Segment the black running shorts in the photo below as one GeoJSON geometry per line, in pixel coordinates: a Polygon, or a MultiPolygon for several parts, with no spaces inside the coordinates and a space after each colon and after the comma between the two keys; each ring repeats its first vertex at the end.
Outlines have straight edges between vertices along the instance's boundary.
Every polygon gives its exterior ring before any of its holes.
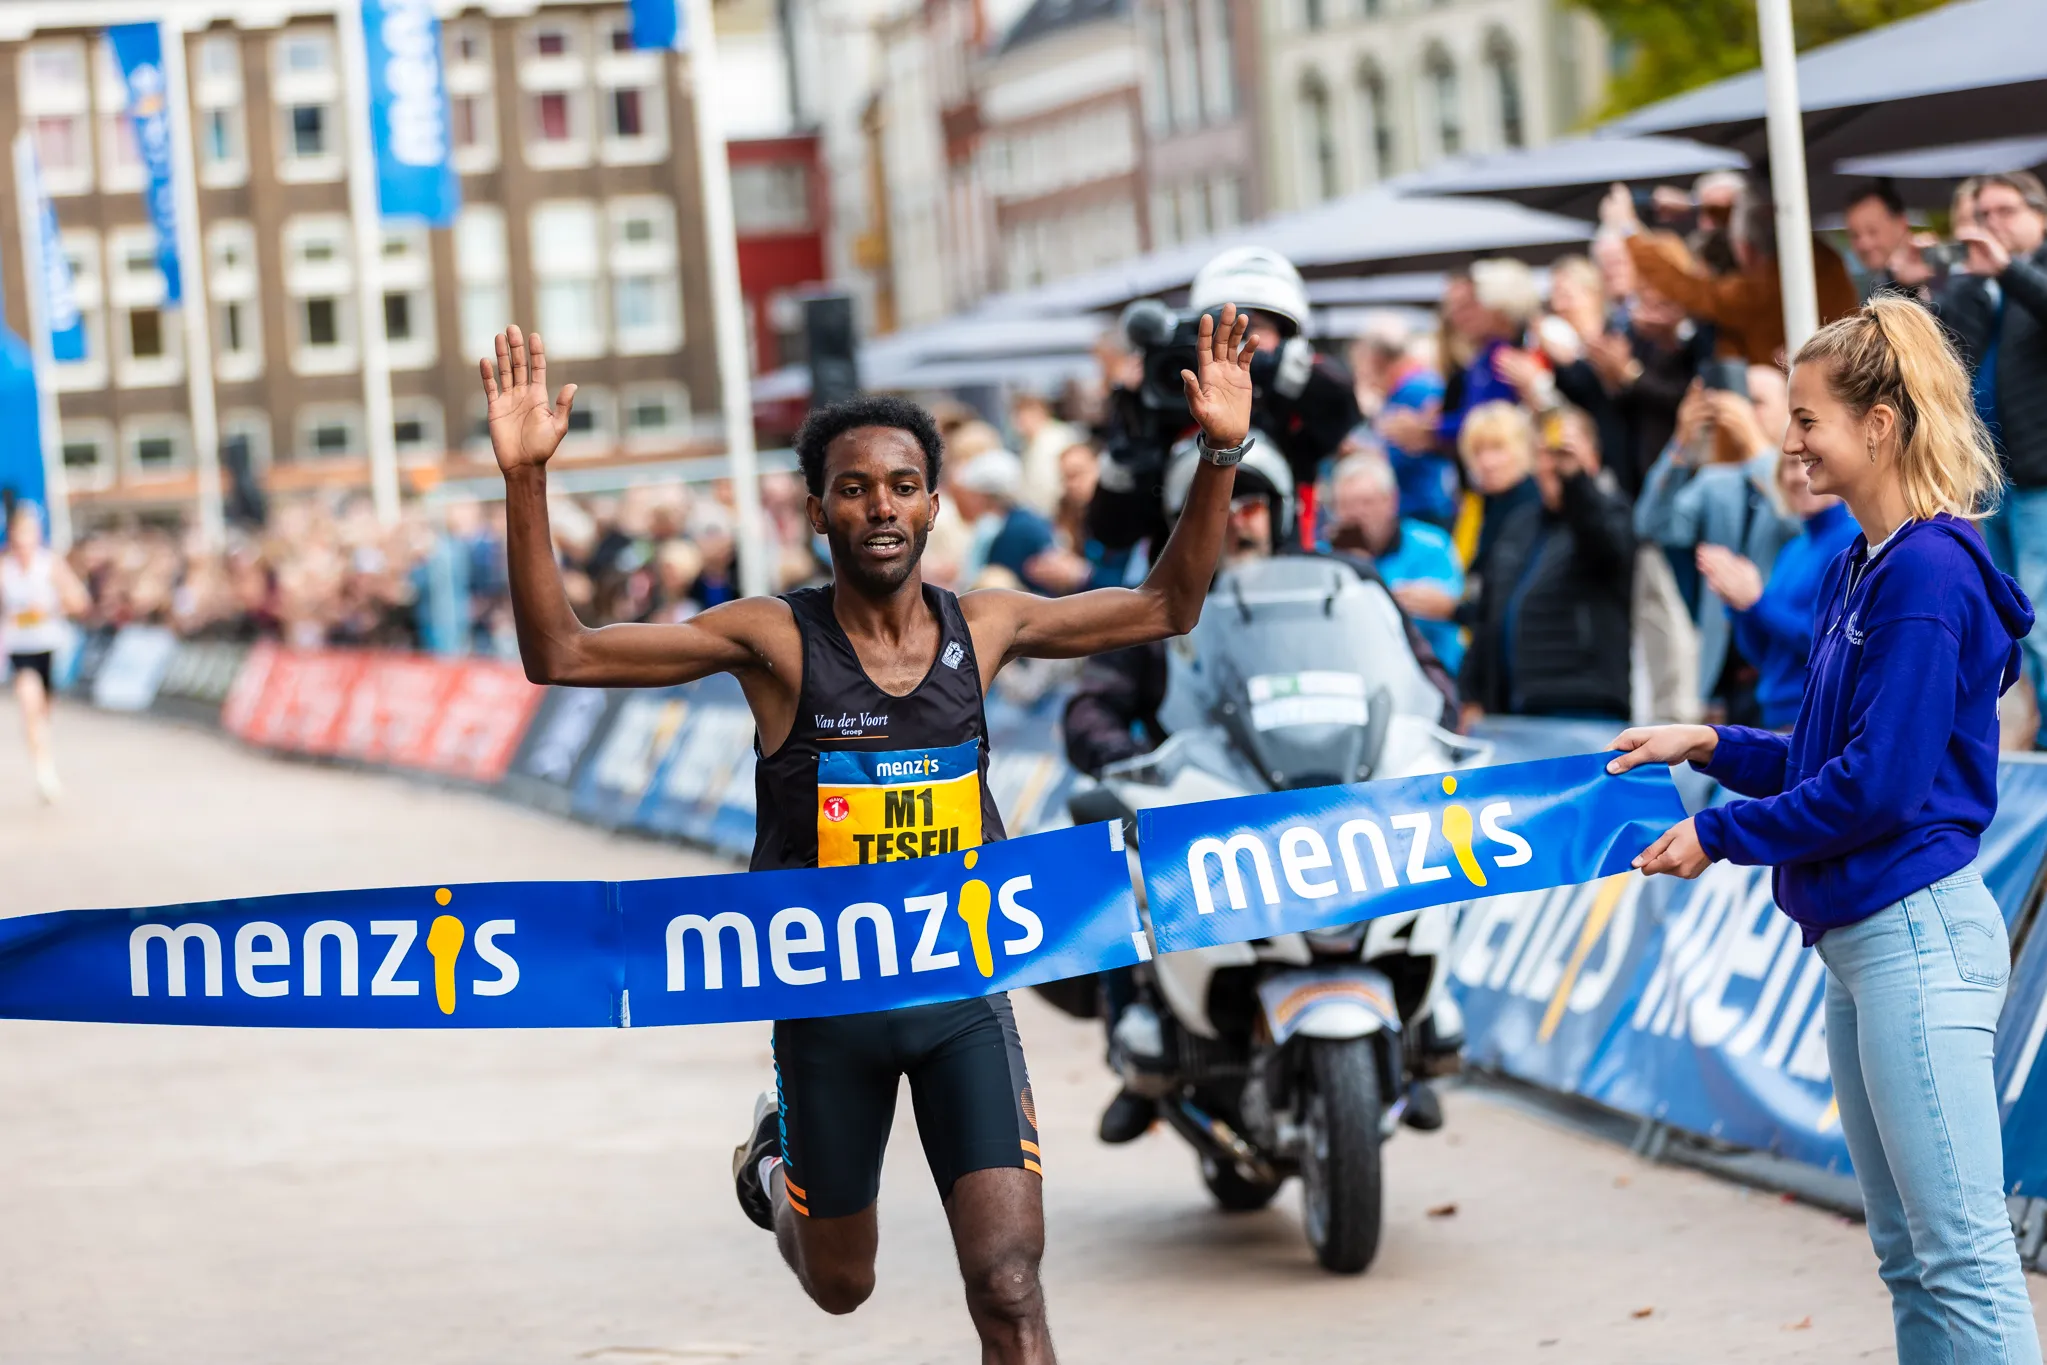
{"type": "Polygon", "coordinates": [[[46,695],[53,693],[53,654],[49,651],[27,653],[13,653],[8,656],[11,669],[16,675],[25,671],[36,673],[40,678],[46,695]]]}
{"type": "Polygon", "coordinates": [[[774,1045],[787,1188],[792,1207],[803,1216],[843,1217],[865,1210],[877,1197],[885,1147],[892,1127],[900,1077],[908,1076],[920,1139],[942,1200],[948,1199],[958,1178],[976,1170],[1017,1167],[1042,1175],[1033,1098],[1010,1001],[998,996],[866,1014],[776,1022],[774,1045]]]}

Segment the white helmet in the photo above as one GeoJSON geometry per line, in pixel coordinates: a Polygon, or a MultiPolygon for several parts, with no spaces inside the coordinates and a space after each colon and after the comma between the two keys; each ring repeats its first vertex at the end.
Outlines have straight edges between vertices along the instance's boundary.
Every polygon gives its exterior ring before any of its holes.
{"type": "Polygon", "coordinates": [[[1228,249],[1208,261],[1195,276],[1190,287],[1188,310],[1197,314],[1232,302],[1241,309],[1255,309],[1280,316],[1293,324],[1296,334],[1306,332],[1310,309],[1301,275],[1291,262],[1278,253],[1262,247],[1247,246],[1228,249]]]}
{"type": "MultiPolygon", "coordinates": [[[[1236,468],[1235,495],[1262,494],[1271,506],[1275,549],[1286,543],[1293,531],[1295,482],[1289,465],[1270,437],[1255,429],[1248,433],[1248,447],[1236,468]]],[[[1172,448],[1162,479],[1162,504],[1168,520],[1177,520],[1185,506],[1200,460],[1196,439],[1190,435],[1172,448]]]]}

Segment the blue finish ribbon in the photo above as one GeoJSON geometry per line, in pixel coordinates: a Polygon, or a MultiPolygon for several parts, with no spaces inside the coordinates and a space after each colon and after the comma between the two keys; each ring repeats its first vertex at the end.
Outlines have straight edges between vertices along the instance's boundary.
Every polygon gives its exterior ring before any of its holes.
{"type": "Polygon", "coordinates": [[[1157,950],[1168,952],[1333,926],[1490,895],[1580,883],[1628,868],[1634,857],[1686,814],[1667,769],[1657,764],[1614,777],[1604,769],[1612,754],[1588,754],[1405,779],[1289,791],[1143,810],[1138,816],[1139,848],[1157,950]]]}
{"type": "MultiPolygon", "coordinates": [[[[1118,824],[1061,829],[940,855],[866,865],[631,882],[499,883],[316,893],[130,910],[70,911],[0,920],[0,1017],[284,1027],[588,1027],[726,1022],[870,1012],[973,997],[1133,965],[1149,957],[1118,824]]],[[[1162,952],[1239,941],[1497,894],[1587,881],[1617,870],[1685,812],[1663,768],[1609,777],[1598,754],[1413,779],[1282,793],[1145,811],[1139,822],[1156,945],[1162,952]]]]}

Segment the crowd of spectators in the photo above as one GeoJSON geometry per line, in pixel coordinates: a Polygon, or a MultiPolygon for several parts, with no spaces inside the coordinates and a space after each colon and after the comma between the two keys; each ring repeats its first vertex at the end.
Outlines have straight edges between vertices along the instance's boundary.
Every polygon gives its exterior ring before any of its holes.
{"type": "MultiPolygon", "coordinates": [[[[1788,420],[1781,296],[1773,206],[1738,174],[1713,173],[1690,191],[1610,192],[1590,254],[1553,261],[1543,277],[1514,259],[1483,260],[1449,278],[1433,330],[1390,314],[1368,324],[1350,354],[1367,423],[1353,435],[1334,477],[1355,487],[1321,499],[1324,544],[1353,551],[1384,540],[1387,520],[1364,490],[1397,488],[1396,533],[1380,556],[1382,574],[1446,660],[1456,661],[1467,720],[1485,712],[1617,719],[1700,720],[1789,726],[1801,695],[1814,597],[1826,565],[1858,532],[1837,500],[1812,494],[1800,466],[1777,458],[1788,420]],[[1440,564],[1411,569],[1407,540],[1448,534],[1458,587],[1440,564]]],[[[1847,259],[1823,238],[1813,241],[1821,322],[1844,315],[1879,290],[1915,298],[1944,321],[1973,373],[1977,408],[2005,463],[2010,488],[1983,530],[1997,560],[2038,601],[2047,597],[2047,198],[2030,174],[1983,176],[1958,188],[1943,236],[1916,227],[1892,187],[1873,183],[1846,207],[1847,259]]],[[[2047,683],[2047,638],[2037,631],[2026,647],[2035,693],[2047,683]]]]}
{"type": "MultiPolygon", "coordinates": [[[[1369,556],[1442,661],[1459,674],[1464,712],[1788,724],[1797,710],[1818,577],[1856,530],[1837,501],[1810,493],[1801,468],[1777,459],[1788,418],[1775,219],[1770,203],[1739,175],[1716,171],[1691,189],[1609,193],[1591,250],[1536,271],[1511,258],[1484,259],[1448,278],[1433,328],[1399,312],[1371,318],[1349,352],[1364,421],[1325,468],[1309,538],[1327,549],[1369,556]]],[[[512,655],[501,503],[452,501],[418,504],[387,528],[360,498],[282,503],[262,529],[237,531],[219,553],[147,526],[101,527],[74,546],[72,561],[93,595],[94,626],[155,621],[189,635],[512,655]]],[[[1944,320],[1972,371],[1977,408],[2005,462],[2011,488],[1984,530],[1994,555],[2035,600],[2047,600],[2047,194],[2030,174],[1977,177],[1958,188],[1941,237],[1915,226],[1893,189],[1872,184],[1846,207],[1844,255],[1814,240],[1821,322],[1846,314],[1878,289],[1915,297],[1944,320]]],[[[962,404],[938,405],[946,449],[941,506],[924,558],[926,579],[957,590],[1000,585],[1055,595],[1128,580],[1133,565],[1089,538],[1087,510],[1097,490],[1103,393],[1133,379],[1130,355],[1106,345],[1100,386],[1052,400],[1022,393],[998,422],[962,404]]],[[[588,623],[678,620],[736,594],[735,519],[730,487],[668,485],[554,500],[553,534],[573,605],[588,623]]],[[[761,485],[777,589],[819,578],[827,565],[794,475],[775,474],[761,485]]],[[[2047,688],[2047,636],[2026,641],[2033,688],[2047,688]]]]}

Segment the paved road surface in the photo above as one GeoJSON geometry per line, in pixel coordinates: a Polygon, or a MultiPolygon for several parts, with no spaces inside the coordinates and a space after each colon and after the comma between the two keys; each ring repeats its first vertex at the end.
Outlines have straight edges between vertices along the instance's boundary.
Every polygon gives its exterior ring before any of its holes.
{"type": "MultiPolygon", "coordinates": [[[[769,1067],[764,1026],[537,1034],[304,1033],[0,1023],[0,1361],[45,1363],[440,1362],[630,1365],[725,1360],[901,1365],[974,1359],[943,1224],[904,1113],[885,1180],[880,1288],[858,1316],[832,1320],[809,1306],[730,1194],[728,1156],[769,1067]]],[[[1109,1090],[1091,1030],[1020,1000],[1048,1151],[1049,1299],[1065,1361],[1709,1362],[1887,1359],[1887,1312],[1862,1230],[1836,1217],[1629,1156],[1471,1091],[1452,1095],[1444,1134],[1399,1136],[1390,1149],[1386,1248],[1367,1277],[1336,1280],[1311,1265],[1290,1193],[1265,1213],[1227,1218],[1210,1210],[1184,1149],[1163,1134],[1109,1150],[1090,1135],[1109,1090]]],[[[68,709],[60,718],[69,800],[52,811],[34,806],[10,710],[0,707],[0,852],[10,912],[433,880],[670,875],[714,867],[709,859],[390,779],[267,760],[202,734],[68,709]]]]}

